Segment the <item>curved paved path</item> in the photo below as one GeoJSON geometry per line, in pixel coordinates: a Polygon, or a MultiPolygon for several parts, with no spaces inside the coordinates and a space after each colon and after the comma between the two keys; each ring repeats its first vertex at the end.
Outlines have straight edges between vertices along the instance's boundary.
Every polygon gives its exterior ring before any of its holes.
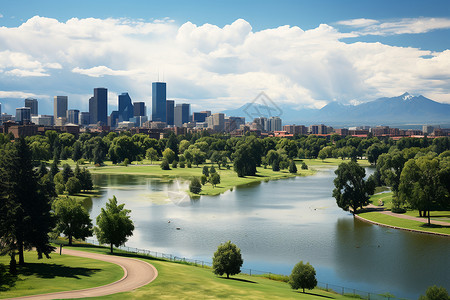
{"type": "Polygon", "coordinates": [[[141,260],[118,256],[100,254],[74,250],[63,248],[63,254],[100,260],[116,264],[122,267],[124,271],[124,275],[120,280],[103,286],[80,290],[60,292],[47,294],[35,295],[13,298],[14,300],[21,299],[66,299],[75,298],[94,297],[107,295],[134,290],[151,282],[158,276],[158,272],[154,266],[141,260]]]}

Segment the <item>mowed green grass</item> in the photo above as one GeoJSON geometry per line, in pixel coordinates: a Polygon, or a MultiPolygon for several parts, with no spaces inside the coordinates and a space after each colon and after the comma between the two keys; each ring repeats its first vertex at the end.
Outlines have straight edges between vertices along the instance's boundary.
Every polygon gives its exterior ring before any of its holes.
{"type": "MultiPolygon", "coordinates": [[[[14,286],[4,291],[0,291],[0,299],[6,298],[40,294],[72,290],[84,289],[108,284],[118,280],[123,277],[123,271],[120,266],[110,263],[97,260],[75,257],[53,253],[50,260],[45,258],[38,261],[36,251],[25,252],[25,266],[18,266],[19,276],[14,286]]],[[[7,266],[9,265],[9,256],[0,256],[0,262],[7,266]]]]}
{"type": "MultiPolygon", "coordinates": [[[[231,169],[219,169],[215,164],[215,168],[221,179],[221,183],[214,187],[208,183],[202,187],[202,192],[198,195],[217,195],[231,189],[236,186],[257,182],[292,177],[297,175],[289,173],[286,169],[275,173],[269,166],[266,170],[262,167],[257,168],[257,174],[253,176],[238,177],[236,172],[231,169]]],[[[173,168],[170,170],[162,170],[159,165],[141,166],[132,166],[103,167],[90,170],[94,174],[120,174],[141,175],[152,176],[162,178],[182,178],[189,179],[193,177],[199,177],[203,176],[202,169],[204,165],[194,166],[191,168],[173,168]]],[[[314,174],[315,170],[302,170],[298,168],[297,176],[305,176],[314,174]]],[[[206,166],[211,167],[211,164],[206,164],[206,166]]]]}
{"type": "Polygon", "coordinates": [[[358,214],[361,217],[375,222],[383,224],[402,228],[436,233],[446,234],[450,234],[450,226],[445,226],[433,225],[429,227],[423,222],[412,220],[404,219],[388,215],[383,214],[378,212],[367,212],[358,214]]]}
{"type": "MultiPolygon", "coordinates": [[[[244,275],[236,275],[228,279],[214,275],[211,269],[148,258],[137,256],[136,257],[152,264],[158,269],[158,277],[151,283],[134,291],[99,297],[96,299],[312,299],[322,299],[323,297],[331,299],[350,299],[334,293],[324,291],[319,289],[309,290],[305,294],[292,290],[287,283],[254,276],[244,275]]],[[[108,249],[99,247],[95,248],[88,248],[76,247],[73,249],[91,251],[99,253],[106,253],[108,249]]],[[[133,256],[132,254],[127,254],[122,251],[118,250],[117,253],[122,255],[133,256]]]]}

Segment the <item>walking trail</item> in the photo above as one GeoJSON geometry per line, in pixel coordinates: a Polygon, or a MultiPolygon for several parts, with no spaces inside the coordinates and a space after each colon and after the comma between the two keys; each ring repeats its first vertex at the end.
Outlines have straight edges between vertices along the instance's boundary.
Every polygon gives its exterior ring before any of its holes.
{"type": "MultiPolygon", "coordinates": [[[[372,211],[376,211],[383,214],[388,215],[399,218],[412,220],[422,222],[428,222],[427,218],[423,217],[415,217],[403,214],[393,213],[394,212],[384,210],[385,208],[381,206],[376,206],[372,204],[369,204],[369,205],[365,207],[369,209],[372,211]]],[[[450,227],[450,223],[449,222],[433,220],[430,220],[430,223],[436,225],[442,225],[440,226],[450,227]]]]}
{"type": "Polygon", "coordinates": [[[65,299],[76,298],[95,297],[130,291],[146,285],[154,280],[158,275],[156,268],[152,265],[141,260],[131,258],[109,255],[86,252],[68,249],[63,249],[63,254],[88,258],[100,260],[116,264],[122,267],[124,275],[121,279],[115,282],[102,286],[87,289],[61,292],[12,298],[16,300],[19,299],[65,299]]]}

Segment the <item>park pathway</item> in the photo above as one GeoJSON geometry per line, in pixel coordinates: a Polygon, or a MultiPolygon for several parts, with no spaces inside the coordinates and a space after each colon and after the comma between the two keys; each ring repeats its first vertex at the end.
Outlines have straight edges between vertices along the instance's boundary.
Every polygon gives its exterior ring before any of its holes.
{"type": "Polygon", "coordinates": [[[156,268],[152,265],[141,260],[118,256],[93,253],[68,249],[63,248],[63,254],[88,258],[100,260],[116,264],[122,267],[124,275],[120,280],[103,286],[80,290],[68,291],[45,294],[20,297],[10,299],[69,299],[76,298],[95,297],[130,291],[146,285],[154,280],[158,275],[156,268]]]}
{"type": "MultiPolygon", "coordinates": [[[[387,210],[382,206],[376,206],[372,204],[368,205],[364,207],[372,211],[376,211],[383,214],[388,215],[399,218],[417,221],[427,223],[428,219],[425,217],[415,217],[403,214],[395,213],[392,212],[387,210]]],[[[450,227],[450,223],[449,222],[433,220],[430,220],[430,223],[435,225],[439,225],[447,227],[450,227]]]]}

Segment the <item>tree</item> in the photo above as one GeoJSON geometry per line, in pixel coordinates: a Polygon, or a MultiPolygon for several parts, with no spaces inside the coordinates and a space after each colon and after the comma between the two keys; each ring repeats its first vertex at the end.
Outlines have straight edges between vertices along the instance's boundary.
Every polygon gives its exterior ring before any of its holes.
{"type": "Polygon", "coordinates": [[[294,174],[297,173],[297,168],[295,162],[292,160],[291,159],[289,166],[289,172],[294,174]]]}
{"type": "Polygon", "coordinates": [[[402,152],[396,149],[394,150],[380,155],[377,161],[377,170],[380,172],[382,181],[391,187],[394,193],[395,197],[397,194],[400,182],[400,176],[403,168],[406,161],[404,157],[402,152]]]}
{"type": "Polygon", "coordinates": [[[165,159],[163,159],[160,165],[161,169],[164,170],[170,170],[170,166],[169,162],[165,159]]]}
{"type": "Polygon", "coordinates": [[[365,170],[355,162],[352,161],[347,163],[341,163],[335,172],[337,176],[334,180],[335,189],[333,191],[333,196],[336,200],[338,206],[347,212],[351,208],[353,213],[355,213],[357,209],[367,205],[370,197],[374,192],[374,188],[372,184],[367,184],[364,179],[365,175],[365,170]]]}
{"type": "Polygon", "coordinates": [[[156,160],[154,161],[158,160],[158,155],[157,151],[153,148],[149,148],[148,150],[147,148],[146,154],[146,158],[150,160],[151,160],[151,165],[154,160],[156,160]]]}
{"type": "Polygon", "coordinates": [[[117,205],[117,200],[115,196],[112,197],[106,205],[106,209],[102,208],[100,214],[96,217],[97,225],[94,229],[96,235],[100,243],[110,244],[110,250],[113,254],[113,246],[119,247],[124,244],[129,236],[133,235],[134,225],[129,215],[131,211],[123,208],[125,204],[117,205]]]}
{"type": "Polygon", "coordinates": [[[220,176],[219,174],[214,172],[214,173],[211,174],[210,178],[210,182],[213,186],[214,187],[218,184],[220,183],[220,176]]]}
{"type": "Polygon", "coordinates": [[[240,274],[240,269],[243,263],[243,259],[242,258],[240,249],[234,244],[229,241],[224,244],[219,245],[217,250],[214,254],[213,259],[213,268],[214,274],[221,276],[226,273],[228,279],[230,275],[240,274]]]}
{"type": "Polygon", "coordinates": [[[202,173],[204,175],[207,177],[209,176],[209,170],[207,166],[203,166],[202,173]]]}
{"type": "Polygon", "coordinates": [[[316,273],[314,268],[308,263],[305,264],[301,261],[295,265],[289,277],[289,283],[291,286],[291,288],[296,290],[302,288],[304,294],[306,289],[311,290],[317,286],[316,273]]]}
{"type": "Polygon", "coordinates": [[[440,163],[439,159],[435,157],[423,156],[416,159],[410,159],[405,165],[401,173],[398,194],[399,200],[408,202],[412,208],[419,210],[419,215],[422,216],[424,211],[427,212],[424,216],[428,215],[428,225],[430,225],[430,212],[433,207],[443,206],[447,206],[446,203],[440,203],[449,198],[449,192],[441,180],[440,163]]]}
{"type": "Polygon", "coordinates": [[[71,168],[68,164],[64,164],[63,167],[62,173],[63,177],[63,180],[64,184],[67,183],[67,182],[69,178],[74,176],[74,174],[71,168]]]}
{"type": "Polygon", "coordinates": [[[77,141],[73,144],[72,159],[75,162],[82,158],[82,145],[80,141],[77,141]]]}
{"type": "Polygon", "coordinates": [[[170,165],[176,158],[176,155],[174,151],[169,148],[166,148],[163,152],[163,158],[167,160],[170,165]]]}
{"type": "Polygon", "coordinates": [[[197,177],[193,177],[191,180],[189,187],[190,192],[195,194],[199,194],[201,192],[202,188],[202,184],[199,178],[197,177]]]}
{"type": "Polygon", "coordinates": [[[216,170],[213,165],[212,165],[209,171],[210,174],[216,173],[216,170]]]}
{"type": "Polygon", "coordinates": [[[81,184],[79,180],[75,177],[70,177],[66,183],[65,185],[65,189],[68,193],[69,195],[73,195],[80,192],[81,190],[81,184]]]}
{"type": "Polygon", "coordinates": [[[302,162],[301,169],[303,170],[307,170],[308,168],[307,164],[304,162],[302,162]]]}
{"type": "MultiPolygon", "coordinates": [[[[235,151],[234,156],[234,161],[233,166],[235,171],[239,177],[249,176],[253,176],[256,174],[257,158],[252,155],[253,152],[249,144],[244,143],[235,151]]],[[[258,158],[261,159],[261,157],[258,158]]]]}
{"type": "Polygon", "coordinates": [[[204,185],[205,185],[208,179],[207,179],[206,175],[203,174],[200,179],[201,180],[201,184],[204,185]]]}
{"type": "MultiPolygon", "coordinates": [[[[48,234],[54,226],[54,220],[50,213],[51,208],[50,205],[51,196],[46,186],[42,185],[32,167],[32,154],[24,139],[22,138],[16,140],[13,146],[0,156],[0,240],[10,249],[12,253],[18,252],[19,256],[19,264],[24,264],[24,250],[29,250],[33,247],[37,249],[38,258],[42,258],[43,253],[47,258],[54,248],[50,245],[48,234]]],[[[11,255],[11,259],[15,261],[14,255],[11,255]]]]}
{"type": "Polygon", "coordinates": [[[435,285],[428,288],[427,287],[426,293],[425,295],[421,295],[419,298],[419,300],[450,300],[449,294],[448,294],[447,290],[443,287],[438,287],[435,285]]]}
{"type": "Polygon", "coordinates": [[[56,223],[55,232],[58,234],[63,234],[67,236],[69,240],[69,245],[72,245],[72,239],[83,239],[83,240],[87,237],[92,235],[93,231],[93,227],[92,222],[87,211],[80,202],[73,198],[60,198],[53,203],[53,208],[57,222],[56,223]]]}

